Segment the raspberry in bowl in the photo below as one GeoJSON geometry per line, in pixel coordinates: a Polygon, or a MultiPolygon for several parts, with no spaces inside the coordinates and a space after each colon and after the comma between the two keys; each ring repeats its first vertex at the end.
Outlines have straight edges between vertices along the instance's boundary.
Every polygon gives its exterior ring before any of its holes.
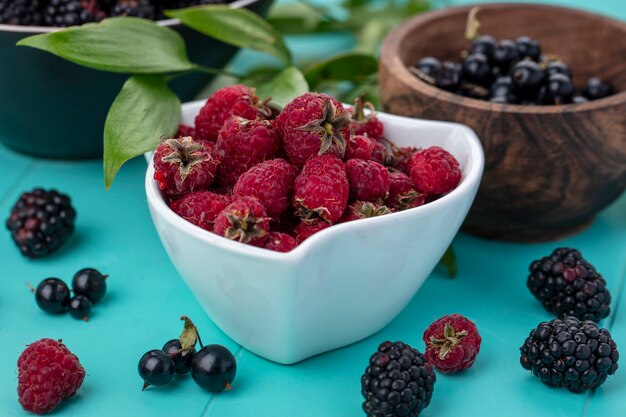
{"type": "MultiPolygon", "coordinates": [[[[328,133],[346,129],[339,103],[324,110],[323,132],[311,123],[306,129],[292,129],[295,135],[290,139],[307,145],[292,148],[311,154],[306,157],[277,154],[250,168],[232,190],[226,185],[220,185],[219,168],[216,181],[208,192],[233,194],[234,201],[223,207],[212,223],[213,233],[192,208],[179,209],[185,204],[174,204],[172,208],[188,215],[187,221],[168,206],[167,187],[156,180],[154,164],[150,160],[145,183],[148,203],[155,227],[172,262],[209,316],[232,339],[254,353],[278,363],[291,364],[315,355],[356,342],[376,332],[389,323],[408,303],[434,268],[456,234],[468,211],[480,183],[484,159],[480,142],[472,130],[460,124],[425,121],[378,113],[386,136],[397,150],[413,147],[425,149],[441,148],[458,163],[458,185],[442,197],[425,197],[411,189],[409,175],[385,175],[375,163],[352,163],[348,171],[341,159],[341,135],[328,133]],[[347,170],[357,185],[361,178],[353,172],[372,172],[382,185],[392,191],[389,210],[379,201],[354,201],[347,170]],[[294,183],[290,199],[278,192],[273,199],[264,184],[273,175],[281,175],[282,181],[294,183]],[[326,210],[318,210],[326,191],[334,198],[326,210]],[[290,224],[284,217],[295,211],[303,220],[290,224]],[[318,150],[311,151],[312,135],[318,133],[318,150]],[[259,201],[271,208],[264,211],[258,208],[259,201]],[[325,143],[329,152],[316,155],[325,143]],[[294,169],[279,160],[285,158],[293,163],[294,169]],[[267,235],[264,249],[258,239],[267,235]],[[237,196],[245,191],[255,195],[237,196]]],[[[422,153],[415,153],[407,165],[434,173],[428,184],[436,188],[445,186],[448,176],[437,175],[441,166],[450,166],[449,175],[457,175],[457,167],[439,150],[428,167],[422,153]]],[[[183,124],[192,125],[205,102],[199,101],[182,105],[183,124]]],[[[385,193],[353,187],[361,198],[383,199],[385,193]]],[[[217,210],[211,205],[211,215],[217,210]]]]}

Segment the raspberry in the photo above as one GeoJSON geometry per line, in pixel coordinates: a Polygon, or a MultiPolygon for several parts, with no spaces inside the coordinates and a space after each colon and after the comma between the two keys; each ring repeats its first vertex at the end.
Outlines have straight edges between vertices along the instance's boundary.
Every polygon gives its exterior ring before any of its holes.
{"type": "Polygon", "coordinates": [[[27,25],[44,25],[44,20],[42,11],[44,0],[0,0],[0,24],[27,25]]]}
{"type": "Polygon", "coordinates": [[[424,195],[415,190],[414,182],[404,172],[394,171],[389,173],[390,180],[389,193],[384,202],[389,208],[396,211],[400,211],[423,205],[425,201],[424,195]]]}
{"type": "Polygon", "coordinates": [[[337,156],[343,157],[350,134],[348,129],[349,117],[340,103],[332,97],[322,93],[307,93],[292,100],[282,111],[276,120],[283,136],[284,148],[290,162],[297,167],[302,167],[309,158],[327,153],[337,156]]]}
{"type": "Polygon", "coordinates": [[[221,89],[215,92],[207,101],[199,113],[195,120],[195,126],[197,139],[209,140],[213,141],[217,140],[219,132],[226,120],[232,116],[238,116],[250,120],[263,119],[268,118],[271,114],[271,110],[265,101],[261,101],[255,93],[255,89],[242,85],[233,85],[221,89]]]}
{"type": "Polygon", "coordinates": [[[378,141],[383,139],[384,131],[384,126],[382,122],[380,122],[376,116],[376,112],[372,104],[364,101],[364,97],[362,96],[355,99],[355,103],[352,112],[350,124],[350,128],[352,129],[354,135],[364,135],[374,140],[378,141]],[[369,114],[365,117],[364,110],[366,107],[370,110],[369,114]]]}
{"type": "Polygon", "coordinates": [[[298,244],[295,239],[287,234],[279,232],[271,232],[269,235],[264,247],[267,249],[280,252],[288,252],[294,249],[298,244]]]}
{"type": "Polygon", "coordinates": [[[419,151],[414,154],[409,161],[409,165],[410,176],[415,184],[417,190],[429,195],[442,195],[451,191],[458,185],[462,175],[460,170],[458,161],[449,153],[445,150],[439,147],[434,146],[419,151]]]}
{"type": "Polygon", "coordinates": [[[389,214],[392,212],[388,207],[383,205],[365,201],[357,201],[349,206],[340,220],[341,223],[356,220],[379,216],[389,214]]]}
{"type": "Polygon", "coordinates": [[[269,232],[271,219],[267,217],[266,210],[260,201],[254,197],[241,197],[236,199],[217,215],[214,225],[214,233],[232,240],[250,244],[256,246],[263,246],[269,232]]]}
{"type": "Polygon", "coordinates": [[[347,205],[349,194],[349,185],[343,162],[334,155],[322,155],[313,157],[307,161],[294,184],[294,192],[292,203],[296,210],[298,216],[306,220],[320,218],[329,223],[334,223],[341,217],[347,205]]]}
{"type": "Polygon", "coordinates": [[[168,139],[162,142],[157,148],[153,159],[155,172],[154,177],[160,189],[170,197],[183,195],[194,191],[208,189],[213,182],[218,168],[218,162],[204,146],[189,137],[174,139],[168,139]]]}
{"type": "Polygon", "coordinates": [[[417,417],[423,409],[429,405],[432,397],[436,377],[431,366],[419,351],[404,343],[387,341],[382,343],[370,358],[369,363],[361,380],[361,392],[364,398],[363,409],[368,417],[417,417]]]}
{"type": "Polygon", "coordinates": [[[350,138],[347,146],[345,156],[345,160],[354,159],[359,159],[368,160],[372,159],[372,155],[374,151],[375,147],[375,143],[370,139],[365,136],[361,135],[355,135],[350,138]]]}
{"type": "Polygon", "coordinates": [[[374,161],[367,161],[360,159],[350,159],[345,164],[345,168],[350,187],[350,199],[355,200],[374,201],[378,199],[382,199],[386,197],[389,190],[390,182],[389,173],[386,168],[379,163],[374,161]]]}
{"type": "Polygon", "coordinates": [[[531,292],[543,305],[547,310],[561,317],[566,316],[573,316],[583,320],[598,321],[609,316],[611,296],[606,286],[606,282],[593,266],[584,259],[578,250],[567,248],[557,248],[548,256],[535,261],[529,267],[530,273],[527,284],[531,292]]]}
{"type": "Polygon", "coordinates": [[[265,120],[249,120],[235,116],[228,119],[221,128],[216,146],[216,153],[221,163],[219,167],[220,185],[234,185],[241,174],[261,162],[275,157],[279,151],[280,141],[270,122],[265,120]]]}
{"type": "Polygon", "coordinates": [[[218,214],[228,206],[232,201],[231,197],[207,191],[198,191],[183,196],[179,199],[174,201],[170,204],[170,208],[181,217],[195,225],[209,231],[213,231],[213,224],[218,214]]]}
{"type": "Polygon", "coordinates": [[[521,354],[520,361],[523,368],[530,371],[546,385],[567,389],[571,392],[578,393],[597,388],[605,382],[609,375],[613,375],[617,371],[619,355],[616,344],[608,330],[601,328],[595,323],[591,321],[580,321],[574,317],[567,317],[563,320],[557,319],[547,322],[541,322],[530,334],[520,349],[521,354]]]}
{"type": "Polygon", "coordinates": [[[175,137],[179,138],[186,137],[188,136],[194,138],[192,137],[196,136],[194,127],[188,125],[180,124],[177,132],[175,136],[175,137]]]}
{"type": "Polygon", "coordinates": [[[374,142],[374,149],[373,151],[370,159],[381,164],[386,164],[389,158],[388,151],[384,144],[380,142],[374,142]]]}
{"type": "Polygon", "coordinates": [[[37,258],[45,256],[62,246],[73,233],[76,214],[69,197],[54,190],[45,190],[38,188],[29,192],[23,193],[12,208],[9,217],[5,224],[10,231],[13,239],[22,254],[30,258],[37,258]]]}
{"type": "Polygon", "coordinates": [[[301,243],[308,238],[314,234],[331,226],[330,224],[322,220],[318,220],[308,221],[300,221],[296,226],[294,230],[295,238],[297,243],[301,243]]]}
{"type": "Polygon", "coordinates": [[[432,323],[426,330],[423,335],[423,339],[426,345],[426,356],[429,362],[439,371],[445,374],[452,373],[468,368],[472,366],[480,350],[481,340],[482,340],[474,323],[459,314],[451,314],[443,317],[432,323]]]}
{"type": "Polygon", "coordinates": [[[85,372],[78,359],[61,341],[45,338],[28,345],[18,358],[18,398],[20,403],[25,410],[38,414],[50,413],[63,399],[74,396],[82,384],[85,376],[85,372]]]}
{"type": "Polygon", "coordinates": [[[253,167],[240,176],[233,190],[234,197],[250,196],[258,198],[264,205],[269,216],[277,220],[287,209],[289,205],[289,198],[293,189],[293,185],[298,171],[286,161],[282,159],[275,159],[263,162],[253,167]]]}
{"type": "Polygon", "coordinates": [[[386,165],[397,170],[409,175],[408,163],[411,158],[418,150],[418,149],[411,147],[399,147],[392,145],[392,153],[387,157],[386,165]]]}

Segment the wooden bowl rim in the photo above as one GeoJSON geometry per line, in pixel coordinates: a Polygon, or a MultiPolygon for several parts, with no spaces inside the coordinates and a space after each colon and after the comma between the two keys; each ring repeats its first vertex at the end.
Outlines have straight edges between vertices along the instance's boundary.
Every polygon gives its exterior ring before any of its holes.
{"type": "MultiPolygon", "coordinates": [[[[53,32],[65,29],[65,27],[37,26],[30,26],[7,24],[0,24],[0,32],[11,32],[31,34],[40,34],[53,32]]],[[[228,4],[230,8],[243,8],[255,3],[262,1],[260,0],[238,0],[228,4]]],[[[160,26],[175,27],[182,25],[179,19],[165,19],[153,21],[160,26]]]]}
{"type": "Polygon", "coordinates": [[[497,110],[504,113],[549,114],[561,114],[566,111],[571,113],[602,109],[626,103],[626,90],[620,92],[604,98],[587,102],[548,106],[493,103],[485,101],[462,96],[433,86],[421,80],[411,73],[408,68],[401,60],[398,52],[406,37],[418,27],[426,23],[444,18],[450,15],[468,13],[473,7],[478,7],[482,10],[505,10],[522,8],[531,8],[548,12],[560,12],[565,11],[570,14],[577,14],[583,17],[598,20],[601,24],[615,27],[626,35],[626,23],[602,15],[573,8],[541,4],[521,3],[483,3],[447,8],[421,14],[409,19],[393,30],[386,37],[381,48],[380,65],[387,65],[393,75],[410,88],[419,92],[424,95],[455,105],[473,108],[477,110],[490,111],[497,110]]]}

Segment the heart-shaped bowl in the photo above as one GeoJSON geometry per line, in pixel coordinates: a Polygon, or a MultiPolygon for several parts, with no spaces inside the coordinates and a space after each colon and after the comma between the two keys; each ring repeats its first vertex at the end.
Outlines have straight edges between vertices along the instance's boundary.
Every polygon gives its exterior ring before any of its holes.
{"type": "MultiPolygon", "coordinates": [[[[395,318],[408,303],[432,271],[458,231],[475,197],[483,173],[484,157],[480,141],[471,129],[460,124],[420,120],[378,113],[379,119],[384,123],[386,136],[398,145],[419,147],[440,146],[452,153],[460,163],[463,178],[457,188],[444,197],[423,206],[387,215],[335,225],[312,236],[291,252],[279,253],[229,240],[197,227],[177,215],[169,208],[153,178],[154,173],[152,162],[148,166],[145,183],[148,204],[155,227],[165,248],[175,267],[212,320],[232,339],[247,349],[267,359],[284,364],[291,364],[315,355],[356,342],[375,333],[395,318]]],[[[182,105],[183,123],[191,124],[204,102],[199,101],[182,105]]]]}

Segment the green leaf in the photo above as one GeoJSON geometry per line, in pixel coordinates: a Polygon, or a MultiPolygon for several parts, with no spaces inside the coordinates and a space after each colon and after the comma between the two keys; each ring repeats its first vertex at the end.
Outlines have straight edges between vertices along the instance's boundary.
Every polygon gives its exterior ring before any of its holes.
{"type": "Polygon", "coordinates": [[[320,62],[313,64],[305,69],[304,74],[310,86],[314,89],[319,82],[331,80],[359,82],[363,78],[376,73],[378,68],[378,60],[373,56],[368,54],[352,52],[338,54],[320,62]]]}
{"type": "Polygon", "coordinates": [[[271,25],[283,34],[308,34],[315,30],[321,19],[320,15],[316,13],[312,13],[309,7],[301,3],[291,3],[272,8],[267,20],[271,25]]]}
{"type": "Polygon", "coordinates": [[[447,271],[448,275],[452,278],[456,277],[457,273],[457,265],[456,256],[452,246],[449,246],[439,262],[447,271]]]}
{"type": "Polygon", "coordinates": [[[167,16],[178,19],[184,24],[201,33],[235,46],[252,49],[274,55],[289,65],[292,61],[291,53],[286,46],[283,38],[279,31],[266,21],[254,13],[246,9],[235,9],[225,6],[202,6],[183,9],[166,11],[167,16]]]}
{"type": "Polygon", "coordinates": [[[176,133],[180,120],[180,102],[178,98],[168,87],[165,76],[159,75],[135,75],[128,79],[113,103],[108,113],[104,129],[104,167],[105,187],[110,187],[117,172],[126,161],[156,148],[162,136],[168,136],[176,133]]]}
{"type": "Polygon", "coordinates": [[[281,107],[283,107],[296,97],[309,91],[309,85],[301,72],[296,67],[288,67],[271,80],[257,86],[257,95],[262,98],[272,97],[271,103],[281,107]]]}
{"type": "Polygon", "coordinates": [[[190,70],[194,68],[187,56],[183,39],[176,31],[144,19],[125,17],[106,19],[100,22],[33,36],[20,40],[16,45],[31,47],[49,52],[74,63],[87,67],[110,72],[147,74],[177,72],[190,70]]]}

